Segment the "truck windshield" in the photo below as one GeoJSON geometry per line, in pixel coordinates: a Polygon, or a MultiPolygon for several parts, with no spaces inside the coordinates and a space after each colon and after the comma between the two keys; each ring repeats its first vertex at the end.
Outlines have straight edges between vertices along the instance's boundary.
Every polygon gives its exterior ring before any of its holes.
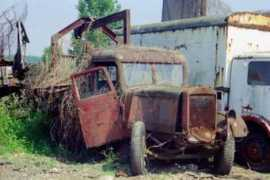
{"type": "Polygon", "coordinates": [[[248,84],[251,85],[261,85],[266,86],[270,85],[270,62],[263,61],[259,61],[257,62],[251,62],[249,63],[248,72],[248,84]]]}
{"type": "Polygon", "coordinates": [[[180,64],[150,64],[138,63],[140,64],[134,63],[125,63],[123,64],[124,70],[124,74],[127,86],[132,87],[132,86],[149,85],[165,85],[176,86],[180,87],[182,85],[183,81],[183,66],[180,64]]]}

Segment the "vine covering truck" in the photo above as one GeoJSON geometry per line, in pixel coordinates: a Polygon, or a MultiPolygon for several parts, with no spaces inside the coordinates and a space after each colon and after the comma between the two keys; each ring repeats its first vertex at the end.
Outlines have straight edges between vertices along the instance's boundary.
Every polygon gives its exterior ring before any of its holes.
{"type": "Polygon", "coordinates": [[[180,50],[187,58],[190,70],[189,77],[189,83],[195,85],[208,85],[217,89],[218,93],[219,109],[224,112],[229,109],[234,110],[237,114],[241,114],[249,129],[249,135],[238,144],[239,156],[254,170],[266,171],[270,170],[270,111],[269,107],[270,97],[270,17],[263,14],[243,12],[244,13],[235,13],[227,17],[204,17],[185,19],[132,27],[132,33],[131,40],[133,44],[143,46],[159,47],[169,49],[180,50]]]}

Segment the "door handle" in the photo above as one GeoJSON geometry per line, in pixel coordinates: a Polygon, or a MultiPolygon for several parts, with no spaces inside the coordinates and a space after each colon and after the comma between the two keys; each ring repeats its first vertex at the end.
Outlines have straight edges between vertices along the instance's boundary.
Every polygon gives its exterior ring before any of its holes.
{"type": "Polygon", "coordinates": [[[251,112],[253,110],[253,106],[252,108],[249,104],[245,106],[242,106],[242,113],[247,112],[251,112]]]}

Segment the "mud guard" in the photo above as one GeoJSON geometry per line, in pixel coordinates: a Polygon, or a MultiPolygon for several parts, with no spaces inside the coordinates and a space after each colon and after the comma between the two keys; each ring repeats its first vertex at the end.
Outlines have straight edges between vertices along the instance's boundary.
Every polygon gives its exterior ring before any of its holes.
{"type": "Polygon", "coordinates": [[[234,138],[243,138],[247,136],[249,132],[247,125],[243,119],[242,118],[242,117],[237,116],[235,111],[234,110],[230,110],[227,114],[227,118],[228,126],[230,127],[232,134],[234,138]]]}
{"type": "Polygon", "coordinates": [[[244,120],[240,117],[233,118],[229,117],[228,118],[228,123],[232,132],[232,135],[236,138],[243,138],[247,136],[249,132],[248,128],[244,120]]]}
{"type": "Polygon", "coordinates": [[[246,115],[242,116],[243,119],[247,125],[249,124],[253,124],[257,125],[257,127],[261,128],[263,133],[264,132],[267,136],[269,139],[270,137],[270,124],[268,120],[262,116],[255,114],[248,114],[250,115],[246,115]]]}

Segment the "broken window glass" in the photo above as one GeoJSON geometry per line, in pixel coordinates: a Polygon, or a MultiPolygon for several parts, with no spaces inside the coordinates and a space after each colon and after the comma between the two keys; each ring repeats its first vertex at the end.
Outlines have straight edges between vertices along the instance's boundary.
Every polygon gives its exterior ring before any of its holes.
{"type": "Polygon", "coordinates": [[[257,62],[251,62],[249,63],[248,76],[248,84],[251,85],[270,85],[270,62],[259,61],[257,62]]]}
{"type": "Polygon", "coordinates": [[[143,64],[129,63],[125,63],[124,66],[124,75],[126,80],[127,86],[132,86],[145,85],[149,85],[153,84],[152,79],[152,75],[151,64],[143,64]]]}
{"type": "Polygon", "coordinates": [[[83,75],[77,78],[76,81],[79,93],[81,99],[84,99],[93,96],[104,94],[110,91],[110,89],[109,85],[107,81],[107,78],[104,71],[102,70],[97,70],[99,71],[95,71],[88,73],[90,74],[83,75]]]}
{"type": "Polygon", "coordinates": [[[156,76],[157,84],[180,86],[183,82],[183,68],[181,64],[157,64],[155,65],[156,69],[156,76]]]}
{"type": "Polygon", "coordinates": [[[183,66],[180,64],[157,64],[137,63],[139,64],[133,63],[125,63],[123,64],[124,70],[124,74],[126,82],[129,87],[133,86],[144,85],[164,85],[177,86],[181,86],[183,82],[183,66]]]}

